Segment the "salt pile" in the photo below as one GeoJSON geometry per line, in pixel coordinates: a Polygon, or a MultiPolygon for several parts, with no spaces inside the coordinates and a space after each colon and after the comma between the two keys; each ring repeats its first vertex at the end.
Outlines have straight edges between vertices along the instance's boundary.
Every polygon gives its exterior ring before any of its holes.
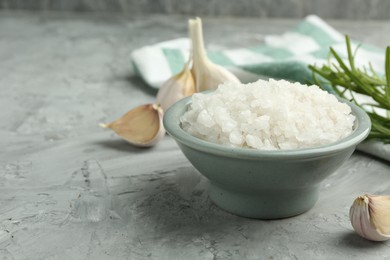
{"type": "Polygon", "coordinates": [[[210,142],[236,147],[245,147],[263,150],[295,149],[315,147],[331,143],[349,135],[352,131],[355,118],[352,114],[349,106],[340,102],[332,95],[316,86],[308,86],[297,83],[291,83],[284,80],[277,81],[272,79],[268,81],[260,80],[256,82],[247,84],[227,83],[221,85],[213,93],[207,94],[197,93],[192,96],[192,103],[188,110],[181,118],[181,126],[185,131],[194,136],[210,142]]]}

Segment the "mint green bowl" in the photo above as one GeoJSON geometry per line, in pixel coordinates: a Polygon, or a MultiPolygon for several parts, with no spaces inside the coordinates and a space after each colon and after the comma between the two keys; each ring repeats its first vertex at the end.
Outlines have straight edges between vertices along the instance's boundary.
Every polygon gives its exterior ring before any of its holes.
{"type": "Polygon", "coordinates": [[[273,219],[291,217],[302,213],[312,208],[318,199],[321,182],[343,164],[351,155],[357,145],[366,138],[370,131],[371,125],[370,120],[366,113],[354,104],[343,101],[349,105],[356,118],[354,130],[350,135],[343,139],[331,144],[313,148],[277,151],[263,151],[246,148],[234,148],[208,142],[197,138],[184,131],[180,125],[180,118],[187,109],[191,101],[191,96],[177,102],[167,110],[164,116],[164,125],[167,131],[176,141],[182,151],[195,168],[209,180],[209,195],[213,202],[221,208],[234,214],[250,218],[273,219]]]}

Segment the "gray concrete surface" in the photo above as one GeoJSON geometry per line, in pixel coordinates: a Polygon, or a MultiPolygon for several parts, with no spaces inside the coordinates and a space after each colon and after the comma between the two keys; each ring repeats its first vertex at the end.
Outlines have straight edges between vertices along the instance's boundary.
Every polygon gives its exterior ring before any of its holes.
{"type": "MultiPolygon", "coordinates": [[[[207,182],[188,162],[172,139],[167,136],[155,147],[148,149],[134,148],[110,132],[99,128],[98,123],[113,120],[134,106],[153,101],[155,93],[134,75],[129,58],[130,51],[141,46],[186,35],[186,17],[173,16],[122,17],[106,15],[93,15],[83,16],[51,14],[0,13],[0,259],[390,259],[390,244],[369,242],[355,235],[349,222],[348,211],[355,197],[365,193],[390,194],[390,164],[357,152],[333,175],[323,183],[319,200],[313,209],[299,216],[282,220],[264,221],[238,217],[220,210],[209,199],[206,192],[207,182]]],[[[204,19],[206,40],[210,44],[229,47],[259,44],[264,34],[284,32],[297,20],[277,20],[210,18],[204,19]]],[[[334,27],[356,39],[384,47],[390,40],[390,22],[377,22],[357,23],[349,21],[329,21],[334,27]]]]}

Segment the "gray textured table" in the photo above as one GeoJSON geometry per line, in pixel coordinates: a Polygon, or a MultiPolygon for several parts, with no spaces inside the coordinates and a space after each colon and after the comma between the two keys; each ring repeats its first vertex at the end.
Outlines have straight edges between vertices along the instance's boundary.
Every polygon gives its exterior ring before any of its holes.
{"type": "MultiPolygon", "coordinates": [[[[137,47],[186,35],[186,17],[149,16],[144,18],[95,15],[0,13],[0,259],[348,259],[390,259],[390,243],[374,243],[363,240],[352,232],[348,217],[349,208],[354,198],[366,192],[390,194],[390,164],[356,152],[347,163],[324,182],[319,201],[313,209],[297,217],[272,221],[264,221],[242,218],[226,213],[212,204],[206,192],[207,183],[187,161],[171,138],[167,136],[156,147],[149,149],[136,149],[109,132],[97,127],[98,123],[110,121],[136,105],[153,101],[155,93],[133,74],[128,54],[137,47]]],[[[216,46],[232,47],[258,44],[265,34],[283,32],[297,21],[273,20],[210,18],[204,19],[206,40],[216,46]]],[[[390,22],[375,22],[329,21],[333,26],[357,39],[383,47],[390,42],[390,22]]]]}

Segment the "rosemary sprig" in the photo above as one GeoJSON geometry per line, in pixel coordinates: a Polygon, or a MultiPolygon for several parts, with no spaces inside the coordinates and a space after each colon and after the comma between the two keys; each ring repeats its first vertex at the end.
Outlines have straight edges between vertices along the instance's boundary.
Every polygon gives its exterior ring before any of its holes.
{"type": "Polygon", "coordinates": [[[312,72],[312,76],[313,83],[324,88],[330,85],[331,89],[338,95],[353,102],[365,110],[370,117],[372,124],[372,129],[368,138],[373,138],[378,139],[385,143],[390,143],[390,46],[386,47],[385,68],[385,76],[379,76],[370,64],[368,70],[366,67],[358,68],[355,65],[355,59],[356,53],[359,47],[352,53],[350,38],[346,36],[346,43],[348,62],[347,64],[334,49],[330,47],[330,58],[328,64],[319,68],[309,64],[309,68],[312,72]],[[359,103],[355,97],[357,93],[370,97],[375,101],[368,103],[359,103]],[[378,108],[386,112],[384,116],[377,113],[378,108]],[[335,63],[330,61],[333,56],[335,63]]]}

